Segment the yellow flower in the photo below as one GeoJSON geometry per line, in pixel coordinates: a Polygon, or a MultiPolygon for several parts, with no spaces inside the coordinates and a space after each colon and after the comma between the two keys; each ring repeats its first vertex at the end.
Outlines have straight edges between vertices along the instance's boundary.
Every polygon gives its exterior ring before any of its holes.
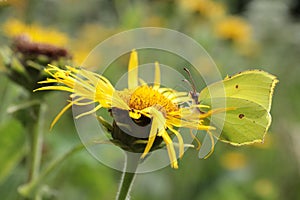
{"type": "Polygon", "coordinates": [[[271,199],[275,199],[276,190],[277,190],[272,181],[264,178],[263,178],[256,181],[253,186],[254,193],[258,195],[264,199],[270,198],[271,197],[275,197],[271,199]]]}
{"type": "Polygon", "coordinates": [[[205,17],[207,17],[211,19],[218,18],[226,14],[226,7],[222,4],[218,2],[215,2],[211,0],[196,0],[198,1],[192,0],[180,0],[180,5],[181,3],[182,7],[186,8],[187,10],[197,12],[201,14],[205,17]]]}
{"type": "Polygon", "coordinates": [[[225,154],[221,157],[221,163],[223,167],[229,170],[235,170],[240,169],[246,166],[247,162],[247,159],[245,155],[241,153],[235,152],[229,152],[225,154]]]}
{"type": "Polygon", "coordinates": [[[51,28],[42,27],[36,24],[27,25],[20,21],[15,19],[11,19],[4,23],[3,28],[3,30],[5,35],[12,38],[17,37],[22,35],[26,35],[32,42],[39,43],[45,43],[59,46],[63,46],[67,44],[68,42],[68,38],[66,35],[51,28]]]}
{"type": "Polygon", "coordinates": [[[138,78],[138,57],[137,53],[134,49],[130,56],[128,68],[128,88],[121,90],[116,90],[106,78],[98,74],[82,69],[77,69],[68,66],[66,71],[50,64],[45,71],[53,77],[41,82],[42,84],[59,83],[60,85],[45,86],[37,89],[34,91],[43,90],[59,90],[71,92],[72,101],[66,106],[62,110],[52,122],[51,127],[56,123],[63,113],[73,105],[92,105],[96,103],[95,108],[87,112],[78,115],[77,118],[94,113],[101,108],[108,109],[112,114],[114,121],[112,133],[112,137],[123,142],[128,142],[122,137],[127,137],[128,134],[121,132],[118,123],[119,118],[123,118],[124,112],[131,121],[127,121],[141,126],[150,125],[146,138],[139,137],[133,143],[144,144],[141,157],[144,158],[154,147],[159,141],[164,141],[167,149],[172,168],[178,168],[177,158],[175,148],[172,137],[176,136],[178,140],[179,154],[180,159],[183,155],[185,145],[179,129],[177,128],[185,128],[199,130],[206,130],[208,133],[215,128],[203,124],[203,119],[210,116],[214,111],[211,111],[204,114],[195,109],[202,106],[193,103],[191,96],[186,92],[179,92],[169,88],[161,87],[160,82],[160,68],[157,62],[155,64],[155,70],[154,85],[149,85],[138,78]]]}
{"type": "Polygon", "coordinates": [[[215,31],[216,35],[222,39],[232,40],[233,42],[240,43],[247,43],[251,38],[252,31],[250,26],[246,21],[239,17],[231,16],[221,20],[216,23],[215,27],[215,31]]]}
{"type": "Polygon", "coordinates": [[[45,79],[44,67],[48,64],[54,64],[62,67],[71,62],[72,57],[68,51],[63,46],[67,44],[68,38],[63,34],[48,28],[41,27],[35,24],[31,25],[27,25],[15,19],[7,20],[3,25],[3,31],[6,36],[12,39],[10,47],[5,47],[1,48],[1,53],[6,69],[6,73],[10,79],[25,88],[31,91],[37,87],[37,82],[45,79]]]}
{"type": "Polygon", "coordinates": [[[63,47],[68,43],[68,37],[62,33],[56,31],[50,28],[41,27],[36,24],[27,25],[20,21],[15,19],[9,19],[3,25],[3,32],[7,37],[12,39],[10,47],[5,47],[1,49],[1,51],[7,72],[7,76],[15,82],[30,91],[37,87],[37,82],[45,79],[44,67],[48,64],[54,64],[63,67],[72,61],[72,57],[69,51],[63,47]]]}
{"type": "MultiPolygon", "coordinates": [[[[74,53],[73,58],[74,63],[78,66],[82,64],[85,60],[93,48],[98,45],[99,41],[100,41],[104,40],[112,35],[115,31],[114,29],[108,28],[100,25],[96,23],[92,23],[90,24],[86,24],[82,27],[80,29],[75,38],[74,37],[71,43],[70,41],[71,49],[72,47],[74,53]]],[[[95,64],[89,64],[93,66],[96,65],[97,61],[91,61],[89,58],[89,62],[93,62],[95,64]]]]}
{"type": "Polygon", "coordinates": [[[150,16],[144,19],[142,23],[142,26],[151,27],[162,27],[166,26],[166,24],[165,26],[166,22],[165,18],[159,17],[161,16],[153,15],[151,16],[150,16]]]}

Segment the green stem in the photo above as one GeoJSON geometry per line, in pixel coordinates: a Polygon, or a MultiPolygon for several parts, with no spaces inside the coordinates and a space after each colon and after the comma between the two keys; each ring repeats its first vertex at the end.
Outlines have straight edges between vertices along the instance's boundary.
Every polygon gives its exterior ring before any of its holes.
{"type": "Polygon", "coordinates": [[[41,102],[39,109],[38,123],[36,128],[34,131],[33,135],[33,139],[32,146],[33,144],[32,155],[31,174],[30,180],[32,180],[36,178],[38,176],[40,168],[41,160],[42,153],[44,128],[46,111],[47,109],[46,104],[42,103],[41,102]]]}
{"type": "Polygon", "coordinates": [[[16,112],[20,110],[27,109],[27,108],[35,106],[40,104],[42,103],[38,100],[34,99],[29,101],[28,101],[24,103],[8,107],[7,112],[7,113],[11,114],[16,112]]]}
{"type": "Polygon", "coordinates": [[[71,149],[69,151],[59,158],[50,163],[47,168],[46,168],[40,173],[38,177],[34,179],[30,182],[26,184],[19,187],[18,190],[18,191],[22,196],[27,197],[31,197],[37,190],[37,186],[39,186],[46,177],[53,171],[65,160],[76,152],[84,148],[84,144],[80,144],[71,149]]]}
{"type": "MultiPolygon", "coordinates": [[[[29,181],[36,179],[39,175],[41,162],[42,153],[43,143],[44,127],[45,123],[45,119],[47,108],[46,104],[42,103],[39,106],[38,121],[37,126],[34,130],[32,140],[32,157],[29,181]]],[[[40,200],[41,198],[41,196],[39,192],[36,192],[34,198],[36,200],[40,200]]]]}
{"type": "Polygon", "coordinates": [[[140,154],[128,153],[126,155],[126,160],[123,173],[120,184],[119,189],[117,196],[117,200],[125,200],[130,193],[135,175],[136,174],[135,172],[137,168],[140,157],[140,154]]]}

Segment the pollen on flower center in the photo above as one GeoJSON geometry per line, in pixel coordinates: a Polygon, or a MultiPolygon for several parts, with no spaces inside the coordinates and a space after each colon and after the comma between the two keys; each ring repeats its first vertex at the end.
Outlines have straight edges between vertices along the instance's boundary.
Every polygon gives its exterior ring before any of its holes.
{"type": "Polygon", "coordinates": [[[141,110],[145,108],[150,107],[152,106],[158,108],[156,109],[161,110],[163,109],[166,113],[174,111],[176,111],[179,109],[177,105],[172,102],[172,101],[156,90],[155,91],[152,87],[145,85],[138,87],[132,94],[129,101],[129,107],[137,110],[141,110]]]}

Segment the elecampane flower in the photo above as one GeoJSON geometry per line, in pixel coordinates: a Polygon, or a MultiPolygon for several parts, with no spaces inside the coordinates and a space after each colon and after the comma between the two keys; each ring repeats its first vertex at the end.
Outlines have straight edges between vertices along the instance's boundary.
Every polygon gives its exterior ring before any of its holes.
{"type": "Polygon", "coordinates": [[[218,22],[215,26],[215,29],[216,35],[222,39],[226,39],[231,40],[236,43],[245,43],[250,41],[252,32],[251,27],[246,21],[239,17],[234,16],[230,16],[225,18],[224,18],[218,22]]]}
{"type": "Polygon", "coordinates": [[[34,89],[38,87],[37,82],[43,80],[47,77],[43,70],[47,64],[53,64],[62,67],[71,62],[72,56],[68,50],[64,47],[68,41],[68,37],[64,34],[48,27],[43,27],[36,24],[25,24],[21,21],[14,19],[8,19],[3,25],[3,32],[6,37],[11,40],[9,46],[4,46],[0,48],[0,53],[3,58],[6,75],[13,81],[31,92],[34,89]]]}
{"type": "MultiPolygon", "coordinates": [[[[155,64],[155,71],[154,84],[150,85],[139,79],[138,74],[138,57],[137,53],[134,49],[130,56],[128,68],[128,88],[121,90],[116,90],[112,85],[108,79],[98,74],[82,69],[78,69],[68,66],[64,70],[52,65],[45,69],[48,74],[53,77],[41,82],[42,84],[59,83],[59,85],[44,86],[35,90],[59,90],[71,92],[70,96],[72,99],[61,111],[52,122],[51,127],[55,124],[65,111],[73,105],[82,105],[97,104],[94,108],[77,116],[77,118],[94,113],[101,108],[118,111],[113,117],[116,122],[124,113],[137,124],[142,126],[146,124],[150,124],[150,129],[148,130],[147,137],[143,139],[139,138],[134,140],[133,143],[144,143],[141,158],[143,158],[151,151],[157,143],[164,142],[170,159],[171,167],[178,168],[177,158],[175,148],[172,137],[176,136],[178,140],[179,155],[180,159],[184,153],[184,149],[185,145],[181,134],[178,128],[185,128],[197,130],[206,130],[212,138],[210,131],[214,129],[214,127],[203,124],[203,119],[208,117],[213,113],[218,111],[212,110],[206,113],[200,113],[198,108],[205,106],[193,103],[191,95],[187,92],[179,92],[169,88],[161,87],[160,82],[160,68],[157,62],[155,64]]],[[[112,137],[126,143],[126,139],[123,141],[123,136],[128,134],[118,130],[112,130],[112,137]]],[[[114,122],[113,127],[117,127],[114,122]]]]}
{"type": "Polygon", "coordinates": [[[68,37],[63,33],[48,27],[43,27],[39,25],[35,24],[28,25],[18,20],[14,19],[9,19],[11,20],[6,21],[3,25],[4,34],[8,37],[12,38],[17,37],[21,35],[24,35],[30,38],[31,42],[39,43],[43,43],[55,45],[60,46],[65,46],[68,42],[68,37]]]}

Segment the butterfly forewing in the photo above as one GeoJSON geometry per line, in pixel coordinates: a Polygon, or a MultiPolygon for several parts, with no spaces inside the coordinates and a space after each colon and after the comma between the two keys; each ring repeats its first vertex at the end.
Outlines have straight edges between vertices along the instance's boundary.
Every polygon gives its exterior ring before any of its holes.
{"type": "Polygon", "coordinates": [[[210,85],[201,91],[199,97],[200,101],[203,99],[212,98],[225,97],[229,97],[241,99],[246,99],[260,105],[264,108],[269,112],[270,110],[273,92],[275,85],[278,81],[277,81],[276,77],[266,72],[257,70],[250,71],[245,71],[231,77],[227,76],[224,80],[210,85]]]}

